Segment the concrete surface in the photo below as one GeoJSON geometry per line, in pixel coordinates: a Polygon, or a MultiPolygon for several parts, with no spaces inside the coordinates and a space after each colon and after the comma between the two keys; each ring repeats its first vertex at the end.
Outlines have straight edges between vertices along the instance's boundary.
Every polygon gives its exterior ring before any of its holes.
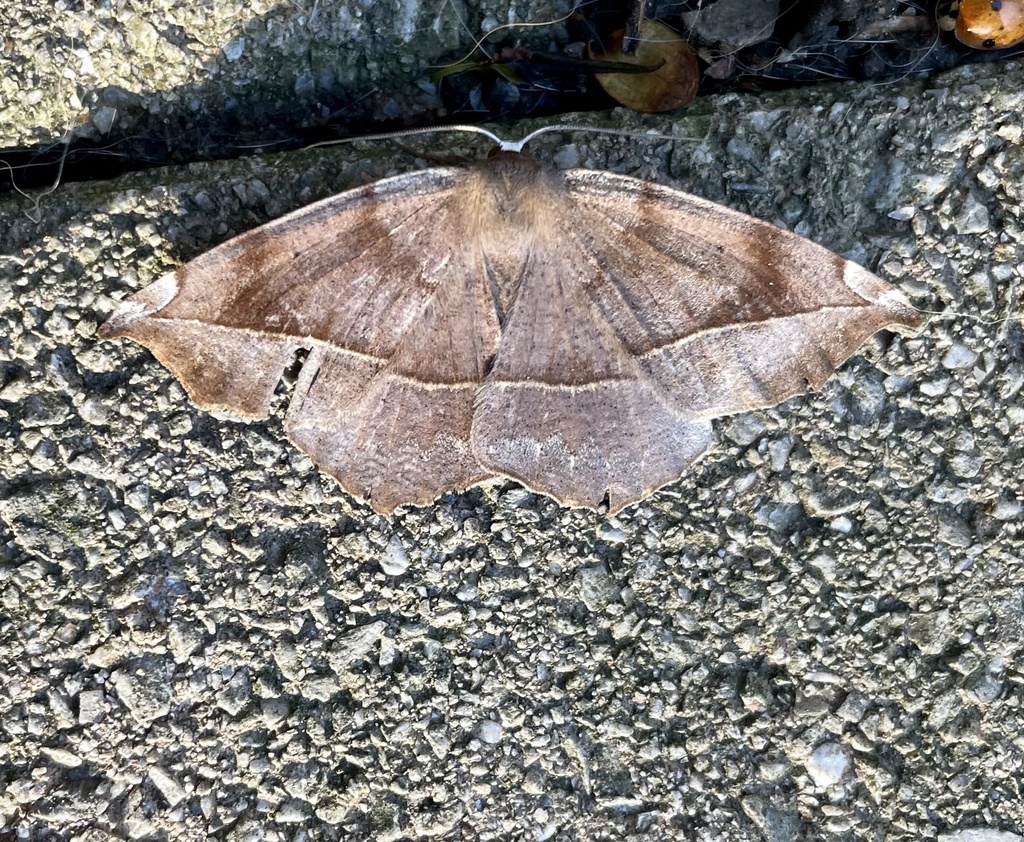
{"type": "Polygon", "coordinates": [[[617,517],[566,509],[507,482],[383,519],[341,493],[284,439],[279,411],[267,424],[241,425],[196,411],[167,372],[139,347],[93,337],[115,301],[232,234],[349,185],[487,147],[467,138],[411,138],[420,157],[383,142],[139,173],[114,182],[64,185],[41,197],[0,196],[0,738],[0,839],[259,839],[802,840],[1019,840],[1024,832],[1024,678],[1022,674],[1024,501],[1024,336],[1020,322],[1023,99],[1019,64],[966,68],[932,80],[706,100],[674,121],[593,115],[589,122],[672,132],[679,140],[610,138],[581,132],[542,139],[533,153],[558,164],[605,167],[684,188],[794,229],[875,269],[935,315],[917,338],[876,338],[816,395],[718,424],[720,444],[679,482],[617,517]]]}

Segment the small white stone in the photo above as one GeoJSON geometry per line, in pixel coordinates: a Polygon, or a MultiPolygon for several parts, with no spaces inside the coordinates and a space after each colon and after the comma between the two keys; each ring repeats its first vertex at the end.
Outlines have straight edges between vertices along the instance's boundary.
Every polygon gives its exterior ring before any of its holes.
{"type": "Polygon", "coordinates": [[[938,397],[944,395],[947,391],[951,382],[949,378],[944,377],[933,380],[922,382],[919,388],[922,394],[931,397],[938,397]]]}
{"type": "Polygon", "coordinates": [[[78,720],[80,724],[92,724],[98,722],[104,717],[105,709],[104,694],[102,690],[87,690],[80,693],[78,697],[79,705],[79,709],[78,720]]]}
{"type": "Polygon", "coordinates": [[[404,574],[410,566],[409,556],[401,540],[398,535],[392,535],[385,548],[379,561],[382,571],[388,576],[399,576],[404,574]]]}
{"type": "Polygon", "coordinates": [[[477,735],[481,742],[490,745],[494,745],[501,741],[503,732],[501,724],[489,719],[484,719],[479,725],[477,729],[477,735]]]}
{"type": "Polygon", "coordinates": [[[239,59],[243,54],[245,46],[245,37],[240,37],[230,41],[223,46],[222,50],[228,61],[233,62],[239,59]]]}
{"type": "Polygon", "coordinates": [[[811,565],[818,569],[822,576],[825,580],[831,582],[835,580],[836,568],[836,560],[832,557],[826,554],[819,554],[810,560],[811,565]]]}
{"type": "Polygon", "coordinates": [[[549,822],[540,829],[536,838],[537,842],[546,842],[554,836],[558,829],[557,823],[553,822],[549,822]]]}
{"type": "Polygon", "coordinates": [[[300,823],[304,822],[309,818],[311,811],[308,803],[298,799],[290,799],[281,806],[275,817],[276,821],[283,823],[300,823]]]}
{"type": "Polygon", "coordinates": [[[598,529],[598,533],[600,538],[610,543],[624,543],[628,540],[628,536],[616,521],[612,521],[601,524],[598,529]]]}
{"type": "Polygon", "coordinates": [[[149,778],[166,800],[171,808],[175,807],[186,798],[186,793],[182,786],[170,775],[159,766],[154,766],[149,769],[149,778]]]}
{"type": "Polygon", "coordinates": [[[739,446],[748,446],[758,439],[767,429],[763,420],[754,413],[746,413],[730,418],[724,434],[739,446]]]}
{"type": "Polygon", "coordinates": [[[888,217],[897,221],[906,221],[912,219],[916,212],[916,208],[912,206],[903,206],[894,210],[888,214],[888,217]]]}
{"type": "Polygon", "coordinates": [[[1004,521],[1012,520],[1018,518],[1024,509],[1019,501],[1000,499],[996,504],[992,512],[992,517],[997,520],[1004,521]]]}
{"type": "Polygon", "coordinates": [[[398,655],[398,650],[394,639],[390,637],[384,636],[380,640],[380,652],[378,660],[379,666],[384,669],[392,667],[396,660],[398,655]]]}
{"type": "Polygon", "coordinates": [[[845,778],[850,771],[851,761],[849,749],[836,741],[823,744],[814,750],[807,762],[806,769],[816,786],[823,788],[837,784],[845,778]]]}
{"type": "Polygon", "coordinates": [[[958,234],[979,234],[987,232],[990,226],[990,216],[987,208],[976,199],[973,195],[969,195],[956,222],[958,234]]]}
{"type": "Polygon", "coordinates": [[[835,531],[845,534],[849,534],[853,529],[853,523],[850,518],[844,515],[840,515],[830,523],[830,528],[835,531]]]}
{"type": "Polygon", "coordinates": [[[1005,140],[1015,143],[1020,142],[1024,129],[1020,125],[1014,124],[1008,124],[996,129],[995,134],[1005,140]]]}
{"type": "Polygon", "coordinates": [[[384,632],[387,628],[387,624],[382,621],[377,621],[366,625],[355,628],[347,632],[339,638],[327,653],[328,662],[332,670],[339,675],[348,671],[352,664],[367,656],[372,649],[379,644],[384,632]]]}
{"type": "Polygon", "coordinates": [[[82,758],[71,752],[63,749],[55,748],[42,748],[40,752],[54,763],[65,768],[77,768],[83,764],[82,758]]]}
{"type": "Polygon", "coordinates": [[[942,364],[946,369],[964,369],[972,367],[978,359],[978,353],[959,343],[954,343],[947,351],[943,357],[942,364]]]}

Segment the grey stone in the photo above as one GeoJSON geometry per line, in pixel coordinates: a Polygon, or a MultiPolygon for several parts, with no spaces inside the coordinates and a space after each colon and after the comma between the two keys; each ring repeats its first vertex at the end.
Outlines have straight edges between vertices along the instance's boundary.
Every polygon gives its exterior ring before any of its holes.
{"type": "Polygon", "coordinates": [[[840,783],[851,774],[852,768],[851,752],[845,745],[835,742],[827,742],[817,747],[811,754],[806,765],[807,772],[817,787],[828,787],[840,783]]]}

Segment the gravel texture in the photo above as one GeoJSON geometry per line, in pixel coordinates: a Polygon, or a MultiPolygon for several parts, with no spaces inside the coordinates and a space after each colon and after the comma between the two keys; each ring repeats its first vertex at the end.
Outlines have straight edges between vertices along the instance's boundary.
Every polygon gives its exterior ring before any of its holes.
{"type": "Polygon", "coordinates": [[[308,126],[326,122],[392,121],[414,124],[441,106],[436,87],[428,80],[432,69],[471,53],[478,36],[503,24],[528,21],[543,22],[552,48],[572,5],[568,0],[441,2],[357,0],[261,0],[201,2],[190,0],[115,0],[99,3],[70,0],[9,0],[0,9],[0,149],[73,137],[97,140],[130,132],[201,147],[204,132],[211,144],[224,144],[223,135],[234,130],[237,144],[268,142],[266,126],[289,119],[308,126]]]}
{"type": "MultiPolygon", "coordinates": [[[[920,840],[1020,842],[1024,826],[1024,679],[1021,670],[1024,580],[1024,336],[1020,322],[1024,156],[1020,64],[969,67],[936,79],[707,100],[659,129],[679,139],[616,139],[581,132],[538,140],[533,153],[558,164],[603,167],[682,187],[791,228],[874,268],[935,315],[917,338],[877,337],[817,394],[719,423],[719,445],[677,483],[616,517],[564,509],[511,483],[490,485],[385,519],[343,494],[284,439],[280,410],[268,423],[241,425],[194,410],[173,378],[138,346],[94,339],[115,302],[216,242],[326,194],[429,162],[384,142],[147,172],[104,183],[66,185],[32,200],[0,196],[0,603],[0,838],[300,840],[920,840]]],[[[470,138],[406,140],[432,153],[472,155],[470,138]]],[[[616,124],[640,129],[639,117],[616,114],[616,124]]]]}

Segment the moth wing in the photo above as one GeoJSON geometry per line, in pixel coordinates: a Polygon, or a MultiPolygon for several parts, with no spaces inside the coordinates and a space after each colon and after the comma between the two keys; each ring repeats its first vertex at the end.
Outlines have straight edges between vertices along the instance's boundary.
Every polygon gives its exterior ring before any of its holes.
{"type": "Polygon", "coordinates": [[[614,512],[680,475],[681,471],[711,443],[710,422],[685,418],[668,405],[587,295],[588,286],[601,281],[583,273],[595,271],[572,236],[560,229],[552,243],[527,255],[518,291],[503,328],[501,344],[492,369],[479,394],[472,430],[472,446],[481,463],[493,472],[507,474],[567,505],[597,507],[607,494],[614,512]]]}
{"type": "Polygon", "coordinates": [[[586,295],[655,387],[678,411],[691,418],[712,418],[776,404],[790,397],[816,389],[875,332],[886,327],[912,331],[921,325],[922,317],[899,290],[857,265],[810,241],[753,218],[680,191],[608,173],[577,170],[566,173],[574,219],[571,226],[590,265],[586,295]]]}
{"type": "Polygon", "coordinates": [[[613,512],[673,480],[712,442],[711,418],[774,404],[818,386],[872,334],[884,326],[917,327],[921,317],[899,292],[867,271],[802,238],[688,194],[613,174],[576,170],[564,174],[568,195],[559,229],[549,239],[549,247],[529,256],[491,375],[480,392],[471,438],[480,461],[495,473],[506,473],[567,503],[596,506],[607,492],[613,512]]]}
{"type": "Polygon", "coordinates": [[[285,419],[289,437],[349,492],[369,499],[376,510],[387,513],[403,503],[427,503],[445,491],[464,488],[489,476],[468,447],[474,395],[498,342],[497,319],[484,283],[483,258],[458,236],[458,169],[432,169],[381,181],[316,203],[235,238],[202,255],[125,301],[100,331],[101,337],[128,337],[146,346],[177,377],[197,406],[249,419],[266,418],[277,383],[299,350],[308,351],[285,419]]]}

